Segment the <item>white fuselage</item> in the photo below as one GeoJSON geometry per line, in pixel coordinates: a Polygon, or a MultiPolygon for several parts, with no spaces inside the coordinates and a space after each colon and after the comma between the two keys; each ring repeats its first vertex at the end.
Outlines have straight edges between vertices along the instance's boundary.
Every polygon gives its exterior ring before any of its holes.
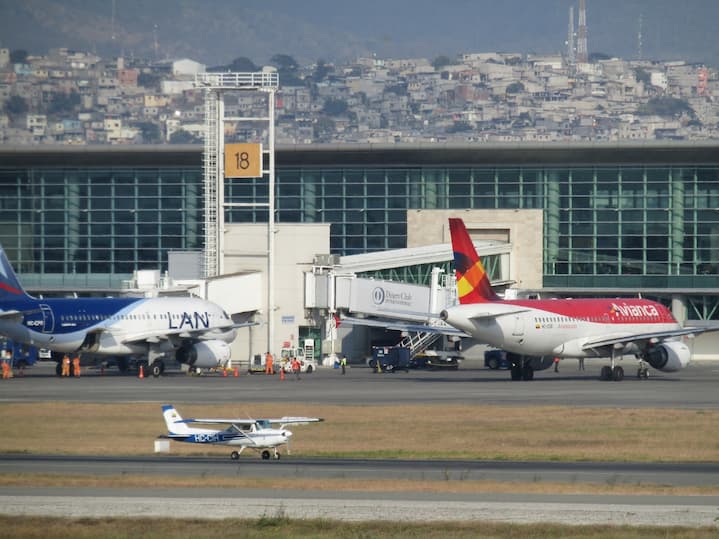
{"type": "MultiPolygon", "coordinates": [[[[446,309],[446,322],[467,333],[478,341],[509,352],[530,356],[583,357],[598,357],[602,355],[595,349],[584,349],[585,343],[601,338],[619,338],[633,335],[676,330],[681,326],[662,313],[655,315],[653,310],[614,311],[610,313],[603,305],[595,309],[579,309],[562,315],[559,309],[548,310],[531,307],[531,300],[522,303],[506,302],[494,302],[459,305],[446,309]]],[[[619,354],[636,353],[635,349],[630,345],[619,350],[619,354]]]]}
{"type": "Polygon", "coordinates": [[[232,321],[224,311],[214,303],[197,298],[173,298],[143,299],[132,301],[114,300],[114,298],[38,300],[37,314],[24,316],[22,321],[0,318],[0,333],[20,342],[62,353],[67,353],[81,350],[97,354],[118,355],[146,354],[150,342],[160,351],[169,351],[177,347],[178,343],[187,339],[195,341],[216,340],[231,342],[237,336],[232,321]]]}

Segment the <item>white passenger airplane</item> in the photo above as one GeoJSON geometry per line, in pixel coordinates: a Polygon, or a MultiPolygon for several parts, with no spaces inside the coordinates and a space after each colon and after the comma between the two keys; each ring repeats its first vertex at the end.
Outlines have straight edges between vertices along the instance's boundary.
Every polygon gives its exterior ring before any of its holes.
{"type": "Polygon", "coordinates": [[[279,446],[288,444],[293,432],[286,430],[285,425],[293,424],[298,425],[323,421],[323,418],[303,417],[285,417],[274,419],[203,419],[197,418],[183,419],[172,405],[162,405],[163,415],[168,431],[167,437],[172,440],[189,443],[239,446],[239,450],[232,451],[230,457],[234,460],[239,459],[241,453],[247,447],[259,451],[263,460],[269,460],[271,448],[275,459],[280,459],[279,446]],[[224,429],[210,429],[187,426],[191,423],[195,424],[226,425],[224,429]],[[280,424],[280,429],[272,428],[272,424],[280,424]]]}
{"type": "Polygon", "coordinates": [[[158,377],[164,370],[164,359],[174,359],[193,368],[211,368],[224,365],[230,358],[229,343],[235,339],[237,328],[253,324],[235,324],[223,309],[214,303],[194,297],[150,298],[71,298],[39,299],[29,296],[22,287],[1,246],[0,249],[0,334],[17,342],[50,350],[57,361],[63,354],[86,353],[95,356],[113,357],[126,363],[128,358],[146,358],[150,374],[158,377]]]}
{"type": "Polygon", "coordinates": [[[501,300],[492,290],[490,282],[462,220],[457,218],[449,218],[453,249],[458,293],[460,304],[443,310],[439,318],[479,341],[509,352],[512,380],[532,380],[534,372],[533,362],[540,357],[553,358],[579,358],[610,357],[612,364],[601,369],[601,379],[623,380],[624,369],[616,363],[617,356],[634,355],[640,360],[638,375],[646,378],[646,363],[656,369],[669,372],[678,370],[688,365],[691,359],[691,350],[680,338],[718,329],[714,328],[682,328],[664,304],[637,298],[501,300]]]}

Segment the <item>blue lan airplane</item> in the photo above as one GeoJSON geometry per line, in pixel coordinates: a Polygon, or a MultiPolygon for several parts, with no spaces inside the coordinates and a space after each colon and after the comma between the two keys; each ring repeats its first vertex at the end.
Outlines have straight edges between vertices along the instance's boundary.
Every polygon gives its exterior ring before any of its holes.
{"type": "Polygon", "coordinates": [[[192,297],[144,298],[70,298],[38,299],[26,294],[2,248],[0,246],[0,334],[17,342],[51,350],[60,368],[59,359],[64,354],[78,353],[117,359],[120,366],[126,366],[130,358],[147,362],[149,373],[158,377],[164,370],[164,360],[174,359],[193,368],[211,368],[224,365],[230,358],[229,344],[235,339],[237,328],[253,324],[235,324],[223,309],[212,302],[192,297]]]}

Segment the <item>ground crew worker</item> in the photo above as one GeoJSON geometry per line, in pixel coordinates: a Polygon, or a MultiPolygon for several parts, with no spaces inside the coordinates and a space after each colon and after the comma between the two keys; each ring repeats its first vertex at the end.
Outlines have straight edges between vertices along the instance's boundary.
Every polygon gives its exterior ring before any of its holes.
{"type": "Polygon", "coordinates": [[[299,380],[300,378],[300,363],[299,361],[296,357],[292,359],[291,365],[292,369],[296,376],[296,379],[299,380]]]}
{"type": "Polygon", "coordinates": [[[76,355],[73,360],[72,362],[73,366],[73,376],[75,377],[79,377],[80,375],[80,360],[79,356],[76,355]]]}
{"type": "Polygon", "coordinates": [[[5,379],[9,379],[10,377],[10,367],[7,361],[2,361],[2,378],[5,379]]]}
{"type": "Polygon", "coordinates": [[[347,359],[345,355],[343,355],[340,360],[340,366],[342,371],[342,375],[345,375],[346,369],[347,359]]]}
{"type": "Polygon", "coordinates": [[[63,357],[62,362],[62,369],[61,376],[64,377],[69,377],[70,375],[70,359],[69,357],[66,353],[63,357]]]}
{"type": "Polygon", "coordinates": [[[558,369],[560,358],[558,357],[554,357],[554,372],[559,372],[558,369]]]}
{"type": "Polygon", "coordinates": [[[585,369],[584,363],[584,359],[583,357],[579,357],[578,360],[578,370],[584,371],[585,369]]]}
{"type": "Polygon", "coordinates": [[[274,374],[273,363],[273,357],[271,353],[267,351],[266,358],[266,365],[265,374],[269,374],[273,375],[274,374]]]}

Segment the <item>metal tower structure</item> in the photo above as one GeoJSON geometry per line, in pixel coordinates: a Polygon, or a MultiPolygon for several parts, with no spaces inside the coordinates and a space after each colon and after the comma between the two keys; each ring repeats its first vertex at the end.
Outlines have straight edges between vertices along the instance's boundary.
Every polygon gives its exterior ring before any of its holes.
{"type": "Polygon", "coordinates": [[[586,17],[586,0],[579,0],[578,36],[577,43],[577,62],[582,63],[587,63],[588,61],[587,24],[586,17]]]}
{"type": "Polygon", "coordinates": [[[205,278],[224,274],[224,239],[225,209],[233,207],[266,207],[268,212],[267,257],[267,303],[268,351],[273,342],[274,323],[272,314],[274,305],[275,174],[275,96],[279,83],[277,71],[252,73],[196,73],[194,85],[204,91],[205,132],[203,154],[204,198],[204,236],[203,271],[205,278]],[[225,122],[267,122],[267,145],[262,147],[259,167],[260,175],[268,180],[268,202],[256,201],[244,203],[231,203],[225,201],[224,187],[225,173],[225,122]],[[267,115],[260,117],[225,117],[224,97],[227,92],[259,92],[267,94],[267,115]]]}
{"type": "Polygon", "coordinates": [[[567,61],[569,65],[575,64],[576,60],[575,50],[574,19],[574,7],[573,5],[569,7],[569,18],[567,40],[567,61]]]}

